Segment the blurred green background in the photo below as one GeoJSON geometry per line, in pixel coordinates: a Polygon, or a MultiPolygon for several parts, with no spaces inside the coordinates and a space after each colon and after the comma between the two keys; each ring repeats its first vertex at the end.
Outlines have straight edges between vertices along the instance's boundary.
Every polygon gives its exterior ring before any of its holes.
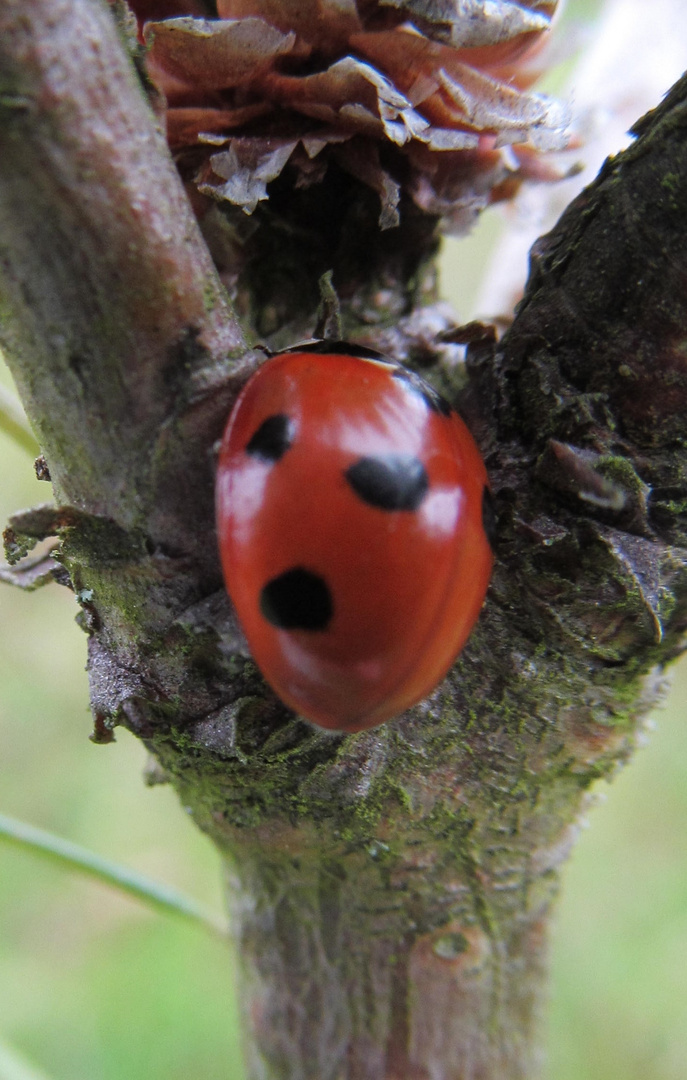
{"type": "MultiPolygon", "coordinates": [[[[152,913],[114,891],[57,868],[0,842],[0,1080],[21,1080],[3,1061],[2,1040],[6,1040],[55,1080],[242,1080],[232,957],[199,929],[152,913]]],[[[611,785],[603,784],[566,873],[555,927],[548,1080],[683,1080],[687,1074],[687,689],[687,661],[672,672],[672,690],[645,747],[611,785]]],[[[144,750],[125,731],[108,747],[91,744],[85,668],[86,639],[74,623],[77,608],[70,593],[53,585],[28,596],[0,583],[0,810],[64,835],[114,859],[182,888],[219,909],[222,903],[219,863],[207,839],[196,831],[170,788],[143,785],[144,750]]],[[[448,244],[442,266],[464,319],[471,318],[477,280],[499,231],[498,217],[492,213],[466,242],[448,244]]],[[[48,500],[50,487],[35,480],[31,459],[0,432],[0,523],[16,509],[48,500]]],[[[594,8],[591,0],[570,4],[573,13],[594,8]]],[[[3,367],[0,382],[11,385],[3,367]]]]}

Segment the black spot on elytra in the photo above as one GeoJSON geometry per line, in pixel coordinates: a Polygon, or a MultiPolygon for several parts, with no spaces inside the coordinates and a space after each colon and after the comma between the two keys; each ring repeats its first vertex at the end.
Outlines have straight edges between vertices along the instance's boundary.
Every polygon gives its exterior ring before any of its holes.
{"type": "Polygon", "coordinates": [[[277,462],[292,445],[294,432],[294,424],[286,414],[274,414],[266,419],[253,434],[246,447],[246,452],[266,462],[277,462]]]}
{"type": "Polygon", "coordinates": [[[452,408],[448,401],[432,386],[416,373],[407,369],[399,367],[392,376],[414,393],[420,396],[431,410],[445,416],[451,415],[452,408]]]}
{"type": "Polygon", "coordinates": [[[488,487],[485,486],[483,493],[482,508],[482,513],[483,525],[486,535],[491,547],[493,548],[496,536],[496,515],[493,497],[488,487]]]}
{"type": "Polygon", "coordinates": [[[280,629],[295,630],[322,631],[326,629],[333,615],[333,604],[330,590],[322,577],[302,567],[294,567],[269,581],[263,588],[260,595],[260,611],[271,624],[280,629]]]}
{"type": "Polygon", "coordinates": [[[346,478],[356,493],[367,503],[377,508],[388,511],[416,511],[427,493],[429,483],[426,471],[421,461],[412,454],[387,454],[361,458],[348,468],[345,473],[346,478]]]}

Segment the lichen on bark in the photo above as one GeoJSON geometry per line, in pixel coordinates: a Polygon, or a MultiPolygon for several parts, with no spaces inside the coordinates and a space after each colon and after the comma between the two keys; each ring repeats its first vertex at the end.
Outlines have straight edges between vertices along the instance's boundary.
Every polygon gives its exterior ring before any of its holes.
{"type": "MultiPolygon", "coordinates": [[[[54,529],[89,635],[89,671],[98,738],[123,723],[147,743],[190,811],[227,860],[230,901],[245,978],[244,1000],[250,1076],[283,1080],[532,1080],[540,1065],[548,916],[590,786],[628,758],[665,666],[684,647],[687,581],[685,441],[685,245],[687,82],[638,126],[635,145],[610,163],[533,253],[533,274],[512,326],[500,342],[474,333],[461,380],[441,366],[450,324],[434,295],[435,220],[409,209],[397,230],[377,233],[371,197],[351,177],[289,206],[276,200],[283,217],[242,238],[245,260],[234,282],[238,310],[250,328],[267,309],[274,341],[313,322],[323,251],[312,257],[305,300],[287,326],[289,269],[310,199],[344,201],[367,227],[366,246],[334,245],[332,263],[347,335],[418,365],[447,389],[468,420],[487,458],[497,514],[496,568],[479,627],[447,678],[427,700],[380,729],[347,737],[315,730],[277,702],[251,661],[221,585],[212,518],[212,449],[235,393],[257,360],[247,347],[107,9],[92,0],[6,2],[0,14],[2,74],[0,180],[0,334],[64,508],[46,524],[29,515],[13,522],[12,544],[54,529]]],[[[231,260],[232,245],[206,228],[209,239],[231,260]]]]}

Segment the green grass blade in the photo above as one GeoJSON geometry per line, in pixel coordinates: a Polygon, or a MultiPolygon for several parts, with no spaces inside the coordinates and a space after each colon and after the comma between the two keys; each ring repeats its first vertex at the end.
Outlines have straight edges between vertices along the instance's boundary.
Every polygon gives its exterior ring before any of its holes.
{"type": "MultiPolygon", "coordinates": [[[[16,819],[0,814],[0,839],[42,856],[66,868],[85,874],[121,891],[164,913],[176,915],[192,921],[214,934],[227,938],[227,922],[206,906],[171,887],[163,884],[102,857],[70,841],[16,819]]],[[[0,1080],[4,1079],[0,1071],[0,1080]]]]}
{"type": "Polygon", "coordinates": [[[27,423],[20,405],[15,396],[0,383],[0,429],[18,445],[35,458],[39,452],[39,447],[34,435],[27,423]]]}
{"type": "Polygon", "coordinates": [[[0,1037],[0,1080],[50,1080],[48,1074],[30,1064],[23,1056],[0,1037]]]}

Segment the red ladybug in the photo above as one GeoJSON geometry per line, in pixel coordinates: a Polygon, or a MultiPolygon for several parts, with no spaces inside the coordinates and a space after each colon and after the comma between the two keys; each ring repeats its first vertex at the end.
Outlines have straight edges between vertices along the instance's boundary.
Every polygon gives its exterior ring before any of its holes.
{"type": "Polygon", "coordinates": [[[488,477],[477,447],[463,421],[430,385],[413,373],[371,351],[342,343],[320,342],[275,355],[246,384],[229,419],[220,450],[216,489],[219,544],[225,581],[257,664],[282,701],[322,727],[353,732],[378,725],[423,698],[442,678],[467,639],[482,605],[492,568],[492,554],[482,515],[488,477]]]}

